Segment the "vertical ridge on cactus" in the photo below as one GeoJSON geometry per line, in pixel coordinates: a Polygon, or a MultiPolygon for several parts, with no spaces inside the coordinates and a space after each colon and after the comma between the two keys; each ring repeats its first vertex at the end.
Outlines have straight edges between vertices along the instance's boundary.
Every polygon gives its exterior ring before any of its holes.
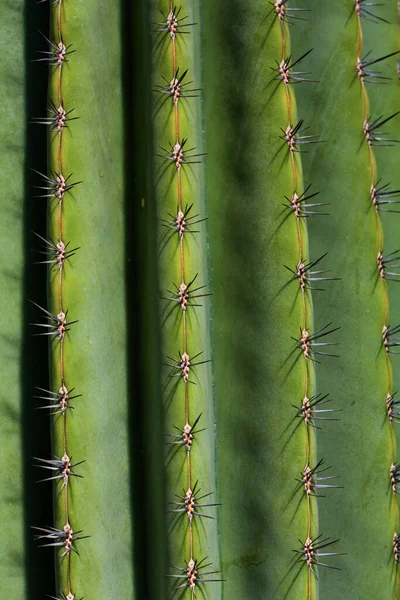
{"type": "MultiPolygon", "coordinates": [[[[373,155],[382,152],[397,152],[392,148],[378,148],[374,141],[369,145],[363,130],[366,121],[378,120],[373,126],[398,112],[393,104],[381,119],[383,107],[379,104],[369,104],[368,97],[373,91],[388,86],[366,86],[368,81],[357,76],[359,61],[365,55],[360,34],[368,22],[354,9],[350,18],[351,5],[338,7],[333,13],[329,1],[324,0],[313,8],[313,27],[308,28],[300,24],[296,47],[297,54],[311,46],[321,51],[310,55],[311,68],[321,82],[314,98],[304,86],[298,97],[306,118],[313,118],[316,127],[320,127],[327,144],[316,152],[312,149],[303,160],[305,174],[332,200],[331,219],[310,223],[311,248],[317,255],[325,250],[325,241],[329,236],[332,246],[329,252],[330,264],[336,264],[335,273],[341,277],[340,289],[336,288],[320,303],[320,297],[313,298],[317,317],[329,320],[340,318],[340,360],[328,367],[317,364],[317,379],[336,397],[343,412],[334,434],[332,428],[319,438],[319,447],[324,456],[329,456],[334,470],[342,475],[343,493],[324,501],[325,510],[320,512],[321,528],[332,528],[346,554],[341,575],[327,569],[320,572],[321,593],[328,600],[332,598],[375,597],[395,598],[396,572],[389,557],[394,533],[397,529],[397,500],[390,496],[389,472],[396,453],[392,427],[387,416],[387,394],[392,389],[382,342],[382,326],[386,320],[385,281],[379,275],[377,261],[380,243],[380,230],[370,193],[372,183],[378,184],[373,155]],[[375,565],[366,573],[360,567],[362,546],[362,564],[375,565]],[[362,509],[357,499],[361,493],[362,509]]],[[[394,52],[376,44],[378,30],[389,26],[379,19],[373,19],[374,38],[369,39],[364,35],[364,46],[371,50],[371,56],[383,57],[394,52]]],[[[376,134],[376,138],[397,139],[392,130],[393,117],[383,127],[384,135],[376,134]]],[[[382,15],[377,6],[373,14],[382,15]]],[[[378,144],[392,143],[378,140],[378,144]]]]}
{"type": "Polygon", "coordinates": [[[56,176],[48,175],[48,239],[81,248],[64,268],[49,272],[49,310],[56,314],[69,308],[68,319],[79,320],[61,339],[58,346],[52,343],[50,365],[51,383],[50,396],[58,407],[57,390],[74,388],[79,398],[71,411],[61,408],[51,415],[53,434],[53,455],[73,457],[75,462],[84,461],[79,472],[82,477],[69,477],[68,485],[54,485],[56,527],[48,530],[47,537],[56,539],[43,545],[55,545],[61,549],[56,555],[57,585],[56,595],[87,597],[108,594],[111,598],[135,598],[132,541],[134,507],[130,503],[130,483],[127,409],[128,405],[127,371],[128,367],[124,269],[124,190],[122,134],[123,130],[123,106],[120,87],[122,54],[120,31],[122,14],[112,1],[100,5],[61,0],[50,4],[51,18],[50,40],[56,47],[74,49],[65,65],[65,50],[50,70],[50,99],[60,112],[73,109],[80,118],[49,134],[49,168],[56,176]],[[98,39],[107,40],[107,45],[97,43],[98,39]],[[73,178],[67,179],[68,173],[74,173],[73,178]]]}
{"type": "Polygon", "coordinates": [[[292,54],[288,28],[297,8],[276,2],[268,15],[264,3],[254,0],[245,6],[236,1],[225,8],[207,1],[205,5],[205,31],[213,31],[212,37],[204,37],[205,73],[209,85],[205,93],[205,124],[219,115],[219,129],[206,128],[207,150],[214,158],[208,166],[209,224],[213,292],[214,334],[218,433],[217,447],[219,496],[229,498],[229,505],[221,509],[222,567],[225,580],[223,593],[230,597],[317,598],[317,582],[310,564],[306,566],[291,552],[299,539],[318,538],[318,509],[316,499],[295,481],[308,465],[317,465],[315,428],[296,419],[297,414],[292,405],[300,404],[305,396],[315,398],[315,384],[313,362],[297,351],[291,340],[298,330],[314,332],[311,295],[302,270],[297,289],[283,265],[314,264],[309,258],[306,219],[299,218],[318,211],[320,205],[303,185],[300,155],[321,140],[317,131],[297,115],[294,93],[303,85],[292,85],[293,78],[303,74],[288,74],[286,57],[308,57],[308,50],[292,54]],[[270,69],[277,64],[280,74],[278,83],[270,69]],[[288,214],[282,206],[285,196],[292,211],[288,214]],[[225,268],[221,278],[221,263],[225,268]]]}
{"type": "Polygon", "coordinates": [[[169,511],[168,532],[169,562],[183,574],[166,573],[173,582],[168,597],[173,597],[175,589],[183,589],[183,597],[195,598],[202,588],[210,599],[220,597],[219,578],[201,577],[200,566],[205,555],[216,569],[219,562],[217,536],[219,514],[223,508],[218,500],[209,504],[208,514],[196,509],[195,484],[212,494],[215,489],[213,412],[209,326],[207,321],[209,289],[206,250],[205,160],[201,126],[202,120],[200,99],[204,91],[200,82],[201,69],[200,50],[200,10],[194,1],[176,7],[168,0],[152,2],[152,21],[157,24],[153,36],[153,94],[154,144],[159,150],[155,162],[157,177],[155,191],[159,224],[159,270],[161,338],[163,360],[162,383],[163,387],[162,402],[166,432],[170,435],[175,427],[188,437],[195,430],[197,415],[202,414],[202,435],[181,439],[183,448],[178,453],[179,446],[166,445],[166,468],[167,502],[179,496],[183,508],[169,511]],[[168,87],[161,89],[165,96],[159,94],[159,82],[163,77],[168,87]],[[182,86],[187,73],[189,82],[182,86]],[[178,495],[183,489],[184,497],[178,495]]]}

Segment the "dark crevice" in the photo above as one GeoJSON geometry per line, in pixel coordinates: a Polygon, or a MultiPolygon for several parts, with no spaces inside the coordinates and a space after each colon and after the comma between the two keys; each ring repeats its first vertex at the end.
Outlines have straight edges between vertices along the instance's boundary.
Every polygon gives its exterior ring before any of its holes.
{"type": "Polygon", "coordinates": [[[50,483],[36,484],[38,478],[32,466],[34,456],[47,457],[51,454],[50,435],[50,421],[45,411],[36,410],[37,402],[33,397],[37,386],[49,389],[47,338],[33,337],[32,327],[27,324],[38,317],[28,299],[46,307],[46,268],[42,265],[34,265],[35,256],[31,249],[39,247],[31,230],[45,237],[47,204],[46,200],[35,198],[34,184],[37,183],[32,168],[43,173],[47,172],[47,130],[44,126],[28,124],[28,119],[46,114],[47,101],[48,69],[44,63],[32,62],[38,56],[37,51],[43,48],[43,40],[38,31],[47,32],[49,28],[49,6],[47,2],[38,5],[30,0],[25,0],[24,16],[25,28],[25,64],[26,68],[25,87],[26,124],[25,137],[25,178],[23,206],[24,282],[22,369],[22,444],[25,546],[25,555],[27,596],[29,600],[42,600],[45,594],[54,594],[54,555],[50,549],[38,549],[31,527],[51,525],[53,521],[52,492],[50,483]]]}
{"type": "Polygon", "coordinates": [[[166,561],[166,535],[164,489],[164,443],[160,389],[159,318],[157,274],[156,215],[152,189],[154,180],[152,160],[153,150],[151,115],[151,29],[149,3],[145,0],[133,4],[128,0],[121,0],[123,18],[122,23],[124,112],[125,200],[125,224],[127,293],[126,297],[128,332],[129,414],[131,465],[131,492],[133,519],[134,556],[136,577],[136,596],[150,600],[163,600],[165,596],[167,566],[166,561]]]}

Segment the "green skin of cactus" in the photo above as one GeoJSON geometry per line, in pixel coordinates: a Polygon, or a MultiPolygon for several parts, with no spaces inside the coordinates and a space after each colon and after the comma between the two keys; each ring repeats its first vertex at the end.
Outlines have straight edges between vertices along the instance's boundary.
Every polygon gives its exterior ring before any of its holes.
{"type": "MultiPolygon", "coordinates": [[[[84,478],[69,478],[69,511],[71,527],[90,538],[75,542],[78,554],[71,554],[71,585],[76,597],[103,597],[132,599],[134,595],[134,562],[132,558],[132,517],[134,509],[130,495],[130,460],[128,443],[127,336],[125,304],[124,259],[123,115],[121,93],[121,69],[120,12],[110,0],[101,4],[66,2],[62,7],[62,34],[65,45],[73,44],[74,52],[62,69],[62,93],[65,110],[74,109],[79,120],[70,122],[62,137],[62,161],[66,176],[73,172],[71,181],[83,181],[64,196],[62,211],[64,241],[81,248],[65,265],[63,277],[63,306],[70,320],[78,319],[66,336],[64,346],[66,386],[82,396],[73,401],[74,410],[67,413],[67,450],[74,462],[86,461],[74,470],[84,478]]],[[[52,342],[50,366],[52,389],[58,390],[61,382],[59,341],[52,342]]],[[[55,417],[53,421],[53,454],[63,456],[63,417],[55,417]]],[[[65,489],[59,494],[60,485],[56,485],[55,498],[56,527],[62,528],[65,523],[65,489]]],[[[61,562],[56,551],[58,593],[68,593],[67,556],[61,562]]],[[[49,310],[57,315],[59,287],[58,272],[49,275],[49,310]]],[[[58,239],[58,201],[53,197],[49,202],[49,237],[58,239]]],[[[58,172],[57,136],[53,132],[50,136],[50,170],[58,172]]],[[[50,84],[50,96],[56,103],[58,69],[53,68],[50,84]]],[[[52,39],[57,40],[57,5],[51,5],[52,39]]]]}
{"type": "MultiPolygon", "coordinates": [[[[316,582],[296,560],[300,555],[293,553],[307,537],[307,503],[303,489],[297,482],[305,466],[306,429],[292,405],[302,405],[306,368],[310,378],[310,396],[315,393],[313,369],[305,360],[292,338],[298,336],[304,313],[298,281],[292,281],[284,265],[295,269],[300,257],[295,215],[281,205],[293,194],[293,174],[287,146],[279,137],[288,125],[288,101],[283,85],[272,81],[274,75],[270,68],[280,62],[282,53],[282,32],[278,21],[264,2],[254,0],[246,4],[204,2],[204,81],[207,166],[211,276],[213,291],[213,339],[217,420],[217,472],[219,492],[223,502],[220,517],[222,570],[225,580],[224,597],[235,598],[304,599],[317,597],[316,582]]],[[[311,499],[311,537],[318,536],[318,511],[316,499],[311,499]]],[[[309,258],[305,220],[300,222],[304,256],[309,258]]],[[[296,155],[297,193],[303,190],[300,158],[296,155]]],[[[306,293],[307,323],[313,332],[311,297],[306,293]]],[[[310,465],[316,462],[315,434],[311,432],[310,465]]],[[[293,127],[297,122],[294,93],[290,90],[293,127]]],[[[285,27],[286,53],[290,55],[289,33],[285,27]]]]}
{"type": "Polygon", "coordinates": [[[1,76],[0,131],[0,162],[2,166],[2,209],[0,223],[0,232],[2,244],[1,262],[2,283],[0,287],[0,295],[2,307],[0,353],[2,367],[2,400],[0,404],[0,466],[2,477],[0,496],[0,519],[2,531],[2,542],[0,546],[0,577],[2,584],[2,593],[8,598],[18,600],[24,598],[26,589],[24,561],[23,479],[21,455],[22,445],[21,433],[22,419],[22,398],[23,376],[21,364],[24,331],[22,314],[24,297],[23,284],[23,214],[22,201],[24,193],[23,181],[25,156],[23,149],[26,118],[22,85],[25,60],[22,40],[24,31],[22,2],[15,2],[12,7],[3,5],[1,9],[3,54],[1,76]],[[20,78],[14,74],[20,73],[20,78]]]}
{"type": "MultiPolygon", "coordinates": [[[[337,427],[328,429],[318,438],[320,455],[330,455],[334,471],[342,475],[344,493],[326,498],[319,528],[341,539],[341,547],[346,554],[340,573],[327,569],[320,569],[320,588],[324,600],[380,597],[389,600],[398,596],[392,546],[393,535],[398,529],[397,500],[391,489],[389,478],[390,465],[397,452],[386,412],[386,396],[388,388],[388,373],[382,343],[386,292],[377,272],[378,226],[370,196],[371,170],[368,147],[363,138],[364,105],[359,80],[355,73],[357,53],[357,21],[352,2],[344,2],[333,11],[330,1],[324,0],[312,6],[313,25],[300,23],[294,56],[314,47],[307,67],[319,81],[314,90],[303,85],[297,96],[301,116],[310,121],[327,142],[322,148],[310,149],[303,162],[304,173],[332,204],[329,219],[310,222],[311,252],[316,255],[329,250],[329,265],[342,280],[327,297],[315,297],[316,320],[337,322],[340,326],[340,361],[316,367],[319,385],[330,392],[343,412],[337,427]]],[[[398,49],[398,35],[395,12],[396,2],[392,2],[384,9],[370,7],[373,13],[391,20],[391,24],[361,22],[364,36],[363,55],[372,49],[370,58],[377,58],[398,49]]],[[[398,83],[390,82],[386,86],[367,84],[372,119],[393,114],[398,108],[398,83]]],[[[377,161],[377,172],[383,183],[391,182],[398,190],[398,148],[373,148],[377,161]]],[[[383,217],[386,253],[398,248],[398,217],[389,213],[383,217]]],[[[394,283],[389,282],[390,323],[396,326],[399,306],[398,296],[392,294],[394,283]]],[[[395,78],[396,57],[369,68],[395,78]]],[[[381,129],[398,139],[399,126],[395,119],[381,129]]],[[[393,367],[397,370],[397,356],[392,356],[393,367]]]]}
{"type": "MultiPolygon", "coordinates": [[[[169,434],[177,433],[176,427],[182,430],[186,422],[185,401],[185,385],[188,389],[190,426],[202,414],[197,429],[205,429],[195,435],[190,455],[191,489],[197,482],[198,496],[212,493],[198,503],[214,504],[219,502],[215,469],[214,406],[210,362],[191,368],[190,379],[194,382],[185,384],[181,377],[170,377],[178,372],[164,365],[161,373],[162,399],[164,414],[164,430],[169,434]]],[[[172,220],[167,214],[176,215],[178,202],[177,174],[175,165],[159,156],[154,160],[155,182],[155,198],[158,220],[159,273],[158,277],[160,296],[167,298],[172,296],[168,291],[181,284],[180,244],[177,232],[162,226],[161,219],[172,220]]],[[[210,293],[207,260],[207,238],[206,221],[191,226],[199,233],[186,233],[183,240],[184,278],[186,285],[197,275],[193,288],[206,286],[194,294],[206,294],[210,293]]],[[[206,563],[213,563],[206,571],[219,570],[218,525],[219,507],[209,506],[197,510],[211,518],[195,516],[193,520],[193,559],[199,561],[208,556],[206,563]]],[[[211,355],[210,321],[208,296],[191,300],[197,307],[188,307],[186,315],[187,329],[187,351],[190,357],[202,352],[193,362],[210,361],[211,355]]],[[[179,360],[178,351],[183,353],[183,318],[181,306],[162,298],[159,305],[161,328],[161,361],[171,365],[171,359],[179,360]]],[[[176,36],[176,65],[181,76],[188,69],[186,80],[191,82],[186,88],[201,88],[200,26],[187,26],[188,34],[176,36]]],[[[199,214],[198,220],[207,217],[205,189],[204,156],[187,159],[201,162],[182,166],[182,211],[188,205],[194,204],[189,216],[199,214]]],[[[178,102],[179,126],[179,141],[188,138],[185,149],[195,147],[189,154],[205,152],[202,136],[200,91],[196,90],[194,98],[181,98],[178,102]]],[[[169,575],[180,575],[174,567],[183,568],[190,558],[190,537],[188,516],[184,513],[167,514],[169,564],[175,566],[170,568],[169,575]]],[[[154,154],[166,155],[162,148],[168,149],[177,142],[172,98],[153,92],[154,154]]],[[[182,497],[188,488],[187,452],[184,447],[166,446],[166,499],[168,503],[179,502],[177,496],[182,497]]],[[[169,82],[173,76],[173,57],[170,35],[164,32],[153,32],[153,89],[166,84],[162,76],[169,82]]],[[[186,2],[179,17],[189,16],[184,23],[201,23],[197,2],[186,2]]],[[[152,4],[152,23],[163,22],[162,11],[166,16],[170,10],[168,0],[163,0],[152,4]]],[[[215,582],[205,586],[207,598],[221,598],[221,584],[215,582]]],[[[171,578],[168,598],[176,586],[185,582],[181,579],[171,578]]],[[[168,504],[167,510],[180,509],[177,505],[168,504]]],[[[192,591],[188,588],[183,597],[191,597],[192,591]]],[[[163,25],[153,26],[154,29],[162,29],[163,25]]]]}

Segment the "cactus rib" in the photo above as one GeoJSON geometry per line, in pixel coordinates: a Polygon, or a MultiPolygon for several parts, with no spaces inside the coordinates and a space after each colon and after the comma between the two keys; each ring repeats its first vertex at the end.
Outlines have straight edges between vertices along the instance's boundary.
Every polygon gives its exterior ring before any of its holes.
{"type": "MultiPolygon", "coordinates": [[[[58,358],[53,356],[58,365],[59,380],[56,384],[60,394],[56,395],[50,392],[50,399],[55,397],[61,411],[55,410],[55,418],[62,418],[62,458],[54,460],[38,459],[40,467],[59,472],[55,475],[39,481],[62,481],[61,488],[57,490],[57,495],[63,506],[63,516],[59,518],[62,524],[60,531],[53,527],[47,529],[37,528],[41,533],[35,539],[51,541],[40,546],[61,547],[61,558],[66,557],[66,579],[60,583],[66,598],[73,600],[75,596],[71,559],[72,552],[78,553],[74,542],[87,538],[88,536],[79,535],[82,531],[76,531],[76,525],[71,523],[70,506],[71,478],[83,477],[72,471],[73,466],[80,464],[84,461],[73,464],[69,454],[70,448],[67,425],[70,413],[67,409],[69,394],[66,384],[67,379],[65,359],[65,336],[71,324],[78,321],[67,321],[68,310],[64,309],[65,304],[64,299],[63,280],[65,276],[64,262],[74,254],[77,249],[67,251],[69,243],[64,243],[63,211],[65,194],[73,189],[79,182],[70,183],[70,176],[64,177],[65,167],[63,153],[63,145],[64,131],[72,117],[67,116],[74,110],[65,111],[63,100],[63,67],[71,51],[64,45],[63,24],[63,0],[58,0],[51,9],[51,16],[54,20],[56,44],[46,39],[50,47],[48,62],[53,70],[52,77],[55,83],[55,99],[50,99],[50,110],[52,117],[42,120],[43,124],[50,125],[50,132],[55,131],[56,141],[55,163],[56,173],[50,172],[50,177],[44,176],[46,194],[41,195],[50,198],[54,196],[57,202],[56,222],[57,242],[45,240],[47,251],[50,247],[52,259],[42,262],[50,265],[55,262],[57,286],[57,316],[42,308],[51,324],[43,326],[53,328],[47,335],[55,335],[59,342],[58,349],[51,345],[51,352],[58,353],[58,358]],[[64,400],[64,405],[60,397],[64,400]]],[[[48,212],[52,220],[52,211],[48,212]]]]}
{"type": "Polygon", "coordinates": [[[294,77],[307,77],[296,60],[309,52],[292,53],[288,25],[290,15],[304,17],[285,2],[275,2],[267,15],[265,3],[258,1],[217,6],[210,0],[205,5],[206,22],[205,31],[214,33],[204,37],[208,86],[205,96],[205,123],[218,119],[218,129],[206,128],[207,149],[213,158],[207,165],[210,218],[209,222],[213,296],[217,415],[219,422],[218,447],[218,478],[222,496],[230,499],[221,512],[222,568],[225,576],[224,593],[227,597],[316,598],[318,584],[310,571],[292,550],[310,534],[313,539],[318,535],[317,499],[296,481],[308,465],[311,471],[318,463],[316,455],[315,428],[296,418],[298,411],[290,405],[300,405],[307,393],[311,403],[316,395],[313,361],[307,359],[292,340],[300,328],[313,332],[311,296],[306,279],[321,275],[301,272],[301,279],[296,275],[300,260],[304,266],[314,262],[309,257],[305,213],[317,212],[319,203],[303,185],[301,157],[319,138],[306,137],[308,124],[297,116],[295,91],[311,82],[295,82],[294,77]],[[296,62],[291,75],[286,66],[296,62]],[[287,208],[281,209],[286,197],[287,208]]]}
{"type": "MultiPolygon", "coordinates": [[[[304,83],[304,78],[298,78],[298,74],[293,73],[293,67],[309,54],[311,50],[304,53],[298,60],[293,62],[287,59],[287,47],[290,43],[289,39],[288,20],[284,18],[287,14],[285,4],[277,3],[276,10],[279,20],[281,35],[281,59],[279,64],[280,78],[284,85],[287,110],[287,125],[283,131],[283,139],[287,142],[291,169],[293,194],[304,195],[304,190],[300,188],[302,182],[300,154],[302,145],[310,143],[319,143],[318,136],[302,135],[304,121],[300,119],[296,126],[292,127],[293,115],[294,94],[292,86],[294,82],[304,83]]],[[[301,339],[297,340],[298,346],[302,351],[305,363],[305,377],[302,394],[304,399],[311,398],[314,392],[315,378],[313,362],[313,354],[319,354],[313,345],[318,344],[319,336],[325,334],[319,332],[309,335],[308,330],[313,328],[313,321],[311,291],[312,287],[308,285],[309,277],[306,271],[320,261],[313,261],[308,264],[308,268],[304,266],[304,258],[307,254],[308,244],[308,238],[305,219],[303,222],[296,214],[297,241],[298,247],[298,261],[295,275],[298,279],[301,291],[302,317],[300,329],[301,339]]],[[[298,559],[299,564],[303,562],[307,567],[307,589],[305,597],[309,600],[316,597],[316,590],[312,580],[312,576],[316,577],[315,566],[323,564],[317,559],[318,553],[313,547],[312,538],[318,539],[317,526],[317,519],[312,515],[317,513],[317,495],[314,491],[317,484],[315,476],[319,463],[312,469],[313,456],[316,456],[316,438],[315,429],[311,428],[306,425],[306,436],[304,452],[304,467],[301,481],[305,494],[307,504],[304,549],[298,559]]]]}
{"type": "Polygon", "coordinates": [[[197,208],[202,205],[203,153],[199,148],[198,127],[199,118],[196,100],[202,92],[191,73],[199,73],[194,64],[195,56],[197,19],[191,2],[185,8],[176,6],[169,0],[156,4],[163,19],[155,18],[157,29],[155,60],[160,81],[154,81],[153,90],[157,95],[154,104],[154,112],[161,127],[155,127],[156,143],[162,150],[157,154],[162,160],[157,193],[162,232],[160,236],[161,252],[160,286],[162,290],[161,314],[163,325],[162,334],[165,360],[163,364],[169,368],[170,383],[166,384],[164,396],[169,447],[177,449],[182,445],[185,449],[185,468],[179,468],[181,454],[172,452],[167,464],[167,486],[176,499],[171,503],[170,548],[171,564],[171,568],[180,570],[182,574],[168,574],[173,580],[182,579],[179,589],[192,598],[200,588],[219,579],[203,578],[205,554],[215,559],[215,551],[210,544],[215,528],[215,510],[221,503],[209,500],[214,491],[210,484],[213,480],[210,455],[211,448],[205,451],[204,442],[197,433],[208,430],[212,436],[212,429],[197,426],[201,415],[203,423],[210,423],[211,412],[209,399],[210,359],[206,317],[208,290],[203,246],[205,218],[197,208]],[[208,525],[198,527],[201,520],[207,521],[208,525]],[[166,145],[166,132],[171,137],[166,145]],[[179,434],[172,433],[172,426],[179,434]],[[183,487],[183,494],[176,493],[183,487]]]}
{"type": "Polygon", "coordinates": [[[53,469],[55,528],[42,527],[43,545],[54,544],[61,549],[61,560],[56,559],[57,597],[76,598],[102,595],[105,590],[114,597],[133,599],[135,595],[134,578],[135,562],[132,558],[133,510],[130,505],[128,422],[125,415],[128,406],[127,369],[127,344],[124,265],[123,166],[122,134],[123,108],[121,97],[121,52],[120,29],[121,8],[109,0],[98,6],[88,3],[60,0],[50,4],[50,56],[49,100],[50,119],[42,121],[49,126],[49,171],[45,179],[43,196],[49,198],[47,239],[44,243],[48,268],[49,309],[44,315],[57,329],[55,342],[50,347],[50,387],[38,394],[51,415],[53,463],[41,461],[43,467],[53,469]],[[73,398],[82,395],[85,401],[77,403],[73,411],[73,398]],[[99,39],[107,40],[107,44],[98,44],[99,39]],[[111,84],[106,88],[104,78],[111,84]]]}
{"type": "MultiPolygon", "coordinates": [[[[330,0],[322,0],[313,7],[313,24],[311,28],[299,24],[299,37],[295,50],[299,55],[311,46],[317,50],[309,56],[320,83],[313,98],[307,85],[301,88],[297,98],[305,119],[312,119],[316,127],[320,128],[327,143],[317,151],[314,146],[303,160],[304,173],[332,200],[331,219],[309,222],[312,251],[318,256],[325,251],[325,239],[331,240],[330,259],[336,262],[342,282],[324,302],[320,295],[313,298],[316,318],[324,322],[340,320],[341,361],[333,361],[328,370],[322,364],[316,366],[318,381],[343,403],[343,415],[335,431],[328,429],[319,439],[319,449],[323,455],[330,454],[334,472],[342,471],[344,492],[336,495],[335,504],[328,497],[324,504],[328,510],[320,513],[321,531],[331,526],[335,537],[341,538],[346,556],[341,574],[326,569],[320,571],[320,591],[324,598],[380,597],[395,598],[395,569],[389,557],[397,521],[397,501],[390,488],[390,465],[395,464],[389,420],[385,415],[389,409],[396,413],[396,407],[387,402],[388,384],[385,352],[383,346],[382,329],[385,319],[385,303],[378,261],[379,250],[384,258],[398,247],[379,248],[377,224],[371,191],[372,169],[371,154],[395,153],[393,148],[378,149],[373,139],[369,145],[364,130],[364,120],[377,124],[397,111],[395,103],[366,110],[364,92],[358,80],[364,79],[364,91],[384,97],[391,86],[375,85],[382,81],[371,76],[387,76],[382,67],[395,63],[395,55],[367,66],[367,62],[390,55],[397,47],[381,44],[388,26],[376,19],[373,24],[356,13],[354,0],[339,5],[333,10],[330,0]],[[371,28],[375,42],[369,53],[359,45],[359,25],[365,38],[366,27],[371,28]],[[364,570],[366,563],[375,567],[364,570]]],[[[397,121],[397,116],[368,134],[377,138],[400,139],[390,131],[397,121]]],[[[393,318],[389,327],[388,344],[396,343],[396,322],[393,318]]],[[[373,181],[378,190],[390,180],[382,171],[382,182],[373,181]]],[[[376,6],[371,11],[386,18],[380,7],[376,6]]],[[[392,204],[383,204],[382,208],[397,208],[392,204]]],[[[389,263],[384,265],[384,270],[393,271],[389,263]]],[[[381,200],[396,200],[395,194],[381,200]]],[[[395,190],[388,185],[381,192],[395,190]]],[[[393,143],[378,139],[377,144],[393,143]]],[[[369,10],[368,2],[362,7],[369,10]]]]}
{"type": "MultiPolygon", "coordinates": [[[[384,308],[383,313],[383,345],[385,350],[386,380],[386,386],[385,395],[382,399],[387,411],[387,399],[393,397],[393,380],[391,358],[391,354],[397,352],[392,348],[396,343],[390,335],[396,332],[389,329],[390,307],[389,309],[388,280],[396,280],[397,273],[389,270],[392,267],[397,268],[393,261],[397,261],[396,252],[383,257],[384,247],[384,235],[383,226],[379,210],[375,211],[377,238],[377,268],[379,276],[379,284],[382,290],[384,308]]],[[[378,130],[398,115],[400,110],[385,118],[379,117],[371,122],[369,97],[366,85],[365,70],[361,72],[357,69],[361,86],[364,110],[364,133],[369,151],[369,170],[371,174],[371,190],[376,188],[379,179],[377,169],[377,164],[373,147],[391,145],[397,141],[378,130]]],[[[364,50],[362,17],[366,15],[372,20],[388,23],[385,19],[362,8],[361,4],[355,1],[358,20],[358,34],[357,67],[360,63],[364,50]]],[[[393,492],[397,494],[397,483],[393,483],[393,478],[397,478],[395,465],[397,453],[395,432],[393,425],[393,419],[389,418],[391,448],[392,452],[390,474],[393,492]]],[[[394,571],[394,597],[398,596],[399,588],[398,569],[394,571]]],[[[397,531],[398,519],[398,505],[396,501],[396,510],[394,516],[393,530],[397,531]]],[[[381,59],[395,55],[397,53],[390,53],[381,59]]]]}

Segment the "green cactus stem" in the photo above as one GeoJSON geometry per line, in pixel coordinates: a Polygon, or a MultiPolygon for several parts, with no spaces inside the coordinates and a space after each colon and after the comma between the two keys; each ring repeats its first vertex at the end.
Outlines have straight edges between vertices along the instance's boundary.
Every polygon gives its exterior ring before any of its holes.
{"type": "Polygon", "coordinates": [[[228,597],[317,598],[317,563],[335,562],[323,559],[326,552],[336,554],[336,532],[331,526],[319,532],[316,494],[321,493],[313,484],[330,485],[319,478],[325,462],[317,460],[315,426],[319,417],[333,417],[328,388],[316,390],[313,360],[335,361],[318,353],[337,354],[324,344],[337,342],[330,334],[338,322],[330,317],[314,326],[310,288],[322,288],[321,281],[306,281],[328,248],[319,254],[309,254],[306,220],[324,221],[328,197],[317,198],[318,188],[310,177],[304,187],[299,150],[320,147],[319,129],[297,114],[293,82],[314,88],[313,77],[304,73],[310,47],[298,54],[291,51],[289,34],[293,21],[303,13],[278,2],[268,11],[264,3],[254,1],[244,5],[236,1],[225,7],[206,1],[204,31],[213,33],[204,37],[205,69],[208,85],[205,95],[205,123],[218,120],[218,127],[205,128],[207,148],[213,158],[208,165],[211,264],[212,268],[216,389],[218,433],[217,450],[220,496],[229,500],[221,514],[222,564],[226,580],[224,591],[228,597]]]}
{"type": "MultiPolygon", "coordinates": [[[[369,94],[374,85],[368,75],[361,77],[360,69],[369,72],[384,71],[384,64],[362,65],[357,60],[366,61],[389,54],[376,41],[385,37],[386,23],[382,22],[380,8],[364,3],[346,2],[332,10],[331,2],[323,1],[312,7],[312,27],[300,23],[297,53],[311,46],[319,50],[310,57],[312,70],[321,82],[313,96],[304,87],[298,101],[304,114],[320,130],[328,143],[316,152],[312,147],[304,162],[304,171],[332,202],[332,219],[319,223],[310,223],[311,250],[317,253],[326,247],[326,239],[331,240],[330,258],[343,282],[323,302],[315,298],[316,318],[338,320],[340,324],[341,360],[334,364],[317,366],[318,382],[336,397],[343,413],[337,428],[320,437],[319,447],[322,453],[331,455],[334,469],[342,472],[344,493],[326,501],[326,510],[321,513],[321,528],[332,527],[346,554],[343,571],[339,574],[327,570],[321,573],[320,582],[323,597],[327,599],[363,597],[397,598],[397,571],[392,557],[393,535],[398,529],[398,512],[394,481],[391,477],[391,465],[396,463],[396,446],[394,432],[386,411],[387,396],[393,392],[390,353],[385,352],[382,336],[383,325],[396,325],[396,316],[389,317],[388,284],[380,275],[376,257],[383,248],[383,233],[380,217],[373,204],[370,191],[380,178],[374,157],[381,154],[394,161],[394,148],[382,148],[373,124],[368,130],[365,124],[381,121],[381,105],[369,103],[369,94]],[[363,33],[368,19],[374,20],[374,37],[367,40],[363,33]]],[[[382,127],[391,136],[391,121],[382,127]]],[[[396,112],[394,106],[382,120],[396,112]]]]}
{"type": "Polygon", "coordinates": [[[161,332],[163,404],[167,437],[166,468],[168,515],[168,533],[171,591],[177,588],[187,597],[193,598],[198,588],[205,589],[208,598],[220,598],[220,587],[215,580],[220,580],[217,534],[218,498],[214,466],[214,419],[210,365],[211,351],[208,315],[208,298],[210,291],[208,284],[204,155],[201,127],[201,111],[200,10],[196,2],[187,2],[183,7],[176,7],[166,0],[153,3],[152,18],[155,30],[153,35],[154,145],[157,153],[155,191],[159,224],[159,272],[161,332]]]}
{"type": "Polygon", "coordinates": [[[49,311],[43,313],[51,341],[51,386],[48,403],[53,405],[53,453],[58,463],[43,463],[57,479],[54,489],[56,524],[40,524],[36,530],[40,545],[53,544],[56,550],[58,581],[57,597],[78,598],[103,596],[132,599],[134,595],[134,565],[132,559],[132,512],[129,487],[127,356],[127,328],[125,316],[123,181],[123,108],[121,94],[121,13],[111,1],[100,5],[61,1],[51,4],[50,63],[50,98],[54,111],[54,123],[50,126],[49,175],[43,178],[44,195],[48,195],[48,236],[57,246],[49,273],[49,311]]]}

